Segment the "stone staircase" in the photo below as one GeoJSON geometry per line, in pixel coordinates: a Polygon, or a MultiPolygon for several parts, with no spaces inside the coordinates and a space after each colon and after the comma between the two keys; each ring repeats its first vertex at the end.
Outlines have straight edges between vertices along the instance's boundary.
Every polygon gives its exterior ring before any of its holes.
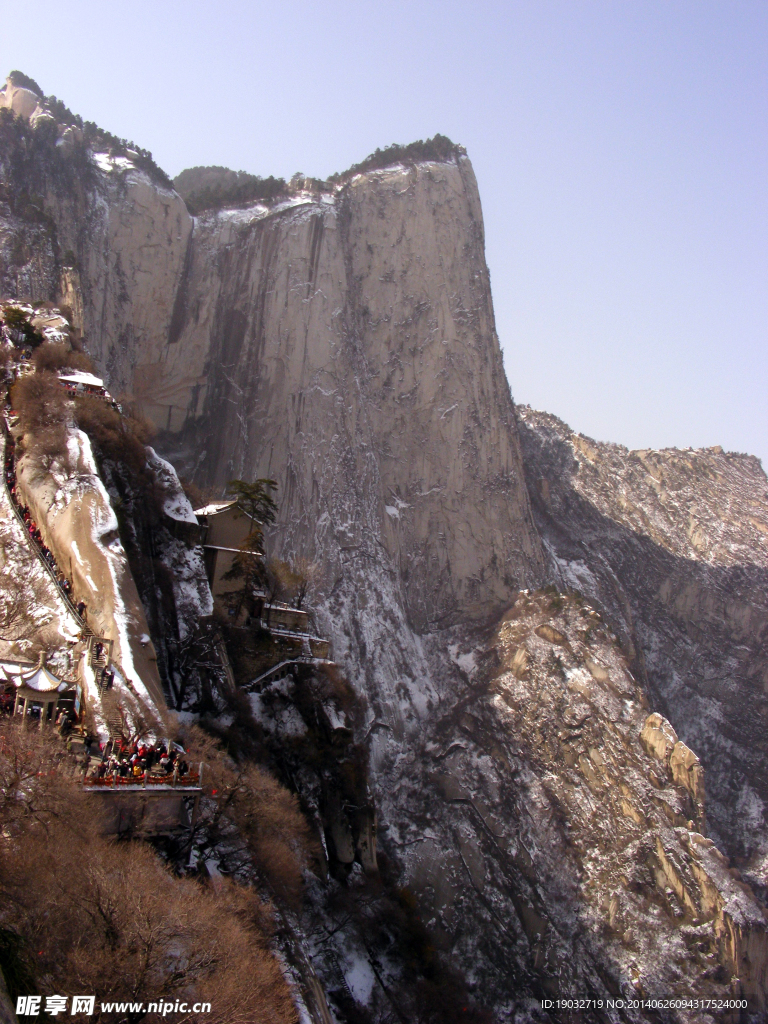
{"type": "Polygon", "coordinates": [[[118,696],[112,688],[108,688],[103,678],[104,671],[111,667],[114,672],[111,656],[113,641],[109,638],[97,636],[91,632],[85,639],[87,645],[86,650],[86,655],[89,665],[93,670],[99,691],[102,711],[112,739],[121,734],[123,724],[118,696]]]}
{"type": "Polygon", "coordinates": [[[93,668],[98,680],[110,663],[110,659],[113,642],[108,638],[96,636],[90,631],[87,638],[89,664],[93,668]]]}
{"type": "Polygon", "coordinates": [[[121,735],[123,730],[123,720],[120,711],[120,706],[118,697],[114,690],[100,687],[101,705],[104,718],[110,733],[110,739],[116,739],[121,735]]]}

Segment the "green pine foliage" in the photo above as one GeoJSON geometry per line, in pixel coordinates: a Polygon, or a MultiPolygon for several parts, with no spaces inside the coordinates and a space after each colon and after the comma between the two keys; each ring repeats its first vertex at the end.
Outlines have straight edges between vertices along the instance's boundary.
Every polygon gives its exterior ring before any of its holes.
{"type": "Polygon", "coordinates": [[[249,534],[257,533],[261,537],[261,526],[274,524],[276,518],[278,507],[272,496],[277,489],[277,482],[269,478],[260,478],[251,483],[238,479],[230,480],[227,487],[227,494],[235,499],[239,508],[251,521],[249,534]]]}
{"type": "MultiPolygon", "coordinates": [[[[256,175],[219,166],[203,166],[188,168],[171,180],[155,162],[149,151],[111,133],[74,113],[55,95],[46,97],[37,83],[20,71],[12,71],[10,77],[16,86],[30,89],[43,99],[45,107],[59,126],[71,126],[78,130],[80,149],[107,152],[111,155],[128,157],[156,183],[165,188],[175,188],[193,215],[229,208],[238,208],[254,202],[271,203],[290,195],[295,182],[289,183],[282,177],[256,175]]],[[[437,134],[429,139],[415,141],[406,145],[396,144],[380,149],[345,171],[332,175],[325,181],[313,178],[302,178],[299,187],[317,192],[344,183],[357,174],[402,163],[409,165],[424,161],[451,161],[466,151],[443,135],[437,134]]],[[[0,117],[0,151],[45,158],[47,164],[66,161],[73,162],[73,153],[55,152],[59,132],[56,125],[41,123],[35,130],[7,110],[1,110],[0,117]],[[10,122],[21,122],[12,127],[10,122]]],[[[0,200],[4,198],[7,186],[0,184],[0,200]]],[[[26,202],[30,213],[34,215],[35,204],[26,202]]],[[[25,200],[30,190],[22,189],[25,200]]],[[[82,154],[77,162],[83,164],[82,154]]]]}
{"type": "Polygon", "coordinates": [[[94,179],[95,168],[83,144],[65,152],[63,147],[57,146],[58,134],[55,124],[45,121],[34,127],[6,107],[0,110],[0,200],[8,203],[14,215],[27,222],[46,226],[53,235],[56,228],[45,207],[46,194],[69,195],[87,186],[94,179]]]}
{"type": "Polygon", "coordinates": [[[240,207],[252,202],[261,201],[269,202],[288,195],[288,185],[284,179],[271,176],[264,178],[241,171],[236,172],[220,166],[190,168],[183,171],[173,180],[173,185],[185,202],[191,214],[198,215],[209,211],[240,207]]]}
{"type": "Polygon", "coordinates": [[[465,153],[464,148],[454,143],[445,135],[437,134],[432,138],[425,141],[419,140],[405,145],[393,144],[383,149],[378,149],[361,162],[352,166],[346,171],[333,175],[328,179],[330,183],[343,183],[355,175],[366,171],[388,167],[398,163],[409,165],[425,161],[448,162],[465,153]]]}
{"type": "Polygon", "coordinates": [[[402,163],[409,165],[424,161],[449,161],[464,153],[464,149],[445,136],[438,134],[425,141],[419,140],[406,145],[394,144],[384,149],[378,149],[364,160],[343,172],[332,175],[326,180],[297,175],[289,184],[283,178],[269,177],[265,178],[242,171],[236,171],[220,166],[200,166],[186,169],[174,178],[173,185],[193,215],[229,208],[238,208],[253,202],[269,203],[287,197],[297,188],[318,193],[344,183],[357,174],[402,163]]]}
{"type": "Polygon", "coordinates": [[[10,110],[3,109],[0,114],[5,116],[5,124],[0,126],[0,153],[13,143],[18,148],[20,141],[38,157],[44,155],[49,164],[55,155],[61,164],[67,161],[72,162],[74,151],[53,153],[46,151],[56,144],[59,134],[58,126],[76,128],[81,135],[80,146],[76,148],[107,152],[114,156],[127,156],[156,183],[168,189],[173,187],[171,180],[155,162],[150,152],[125,139],[120,138],[75,114],[59,99],[54,95],[47,97],[37,83],[20,71],[12,71],[9,76],[16,86],[30,89],[42,98],[44,106],[58,124],[42,123],[33,128],[23,118],[15,117],[10,110]],[[19,122],[14,132],[8,129],[11,121],[19,122]]]}
{"type": "Polygon", "coordinates": [[[43,98],[45,94],[35,80],[26,75],[22,72],[17,70],[12,70],[8,76],[13,84],[18,88],[25,88],[33,92],[40,97],[43,98]]]}
{"type": "Polygon", "coordinates": [[[41,345],[44,341],[42,334],[34,328],[30,321],[29,316],[24,310],[14,306],[6,306],[2,313],[2,319],[6,326],[10,330],[15,343],[22,347],[28,346],[34,349],[41,345]]]}

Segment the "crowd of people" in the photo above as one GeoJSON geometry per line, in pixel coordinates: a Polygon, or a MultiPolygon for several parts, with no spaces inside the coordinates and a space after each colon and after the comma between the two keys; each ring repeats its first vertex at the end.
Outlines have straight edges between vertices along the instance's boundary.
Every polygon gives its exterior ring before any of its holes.
{"type": "Polygon", "coordinates": [[[142,740],[126,743],[120,740],[114,740],[105,745],[101,759],[94,764],[90,755],[86,755],[83,766],[83,772],[87,779],[106,781],[110,779],[132,782],[140,781],[148,774],[156,779],[164,780],[174,776],[183,783],[190,774],[190,769],[183,750],[177,744],[160,742],[156,744],[149,744],[142,740]]]}
{"type": "MultiPolygon", "coordinates": [[[[28,505],[20,503],[16,490],[15,447],[13,439],[9,438],[6,445],[5,462],[5,478],[7,487],[12,500],[21,514],[31,539],[40,551],[50,568],[59,587],[64,595],[71,599],[72,589],[72,583],[59,568],[53,554],[43,541],[41,531],[32,517],[28,505]]],[[[78,614],[84,622],[87,617],[87,605],[81,601],[76,606],[78,614]]]]}

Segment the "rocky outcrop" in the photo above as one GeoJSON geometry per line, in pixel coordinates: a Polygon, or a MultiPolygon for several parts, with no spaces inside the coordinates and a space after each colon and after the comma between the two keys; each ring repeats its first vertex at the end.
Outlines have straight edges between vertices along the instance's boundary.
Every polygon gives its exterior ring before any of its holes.
{"type": "Polygon", "coordinates": [[[58,137],[28,128],[23,136],[10,135],[0,152],[0,275],[0,294],[26,299],[35,303],[52,302],[69,308],[74,326],[108,379],[112,392],[125,395],[141,387],[141,371],[137,380],[135,368],[159,364],[166,349],[176,290],[182,273],[192,221],[180,196],[156,183],[128,157],[90,152],[82,140],[67,148],[58,137]]]}
{"type": "MultiPolygon", "coordinates": [[[[46,201],[42,220],[0,196],[0,277],[4,290],[66,301],[113,391],[125,391],[161,430],[157,449],[200,484],[222,489],[230,478],[275,477],[281,513],[268,545],[275,554],[307,557],[323,567],[314,600],[318,625],[366,709],[354,736],[367,751],[377,819],[362,788],[334,809],[335,790],[317,787],[316,805],[327,817],[326,842],[339,866],[373,865],[372,838],[412,889],[440,946],[470,970],[479,1000],[523,1021],[538,997],[565,996],[747,996],[758,1013],[766,992],[764,911],[704,837],[704,769],[716,842],[737,856],[752,882],[762,877],[765,784],[766,562],[765,479],[754,462],[720,453],[633,453],[577,437],[556,421],[525,411],[517,422],[496,339],[477,186],[467,157],[368,171],[322,193],[297,186],[285,201],[191,218],[177,194],[154,183],[130,157],[83,154],[75,137],[59,163],[40,160],[34,185],[46,201]],[[615,627],[618,641],[589,604],[555,593],[518,593],[549,574],[568,590],[581,590],[615,627]],[[538,529],[531,514],[520,449],[520,430],[538,529]],[[486,628],[512,606],[488,641],[486,628]]],[[[281,695],[260,724],[285,718],[281,695]]]]}
{"type": "MultiPolygon", "coordinates": [[[[425,917],[446,949],[471,970],[482,995],[503,1014],[523,1013],[527,998],[683,998],[693,991],[712,999],[748,998],[753,1013],[763,1012],[766,994],[765,960],[768,938],[766,913],[693,819],[690,784],[669,766],[680,743],[660,715],[650,715],[644,691],[630,671],[621,646],[600,615],[580,598],[563,596],[552,590],[520,596],[483,648],[467,651],[458,635],[453,649],[454,673],[444,666],[442,703],[430,716],[404,767],[393,766],[380,775],[383,846],[398,850],[409,886],[421,895],[425,917]]],[[[588,1020],[646,1020],[641,1011],[620,1016],[593,1014],[588,1020]]],[[[705,1020],[701,1010],[668,1015],[667,1020],[705,1020]]]]}
{"type": "MultiPolygon", "coordinates": [[[[28,455],[17,460],[17,489],[20,501],[27,505],[57,563],[71,580],[76,598],[86,603],[88,624],[95,634],[109,638],[114,644],[112,654],[132,692],[143,702],[143,713],[154,726],[166,704],[145,615],[118,531],[118,522],[108,495],[98,474],[88,438],[83,432],[74,431],[69,444],[72,469],[43,473],[28,455]]],[[[92,702],[98,706],[99,697],[89,676],[92,702]]]]}
{"type": "Polygon", "coordinates": [[[656,712],[646,718],[640,737],[641,742],[647,753],[663,762],[668,766],[671,753],[678,742],[677,735],[669,722],[656,712]]]}
{"type": "Polygon", "coordinates": [[[764,896],[768,879],[768,749],[764,741],[768,715],[768,482],[757,458],[714,450],[629,451],[618,445],[602,444],[576,434],[553,416],[519,408],[527,478],[539,527],[548,545],[560,585],[579,591],[602,608],[620,635],[631,664],[653,703],[674,726],[674,731],[701,760],[700,767],[682,744],[675,758],[675,771],[695,795],[702,766],[707,775],[707,820],[713,836],[764,896]]]}
{"type": "Polygon", "coordinates": [[[648,754],[660,760],[668,770],[676,784],[688,792],[692,802],[692,812],[695,817],[700,831],[705,832],[704,785],[704,774],[698,756],[678,739],[676,734],[669,722],[656,712],[647,718],[640,736],[641,743],[648,754]]]}
{"type": "Polygon", "coordinates": [[[683,743],[678,741],[670,756],[669,765],[673,778],[677,784],[688,791],[696,809],[696,815],[701,831],[705,831],[704,804],[704,786],[703,771],[698,756],[683,743]]]}
{"type": "Polygon", "coordinates": [[[15,114],[28,120],[42,112],[42,99],[31,89],[15,85],[12,77],[7,77],[5,86],[0,91],[0,108],[10,109],[15,114]]]}

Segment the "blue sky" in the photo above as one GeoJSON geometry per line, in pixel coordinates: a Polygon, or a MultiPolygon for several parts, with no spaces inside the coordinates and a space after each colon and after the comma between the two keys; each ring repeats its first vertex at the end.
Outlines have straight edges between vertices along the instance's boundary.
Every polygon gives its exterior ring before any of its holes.
{"type": "Polygon", "coordinates": [[[220,164],[265,175],[326,175],[356,162],[377,147],[442,133],[467,146],[480,186],[498,330],[514,398],[559,415],[580,432],[636,447],[721,445],[768,459],[768,7],[766,0],[552,0],[458,3],[352,2],[271,4],[223,0],[218,5],[160,0],[119,5],[79,0],[10,5],[3,4],[0,67],[21,69],[88,119],[149,149],[170,174],[195,164],[220,164]]]}

